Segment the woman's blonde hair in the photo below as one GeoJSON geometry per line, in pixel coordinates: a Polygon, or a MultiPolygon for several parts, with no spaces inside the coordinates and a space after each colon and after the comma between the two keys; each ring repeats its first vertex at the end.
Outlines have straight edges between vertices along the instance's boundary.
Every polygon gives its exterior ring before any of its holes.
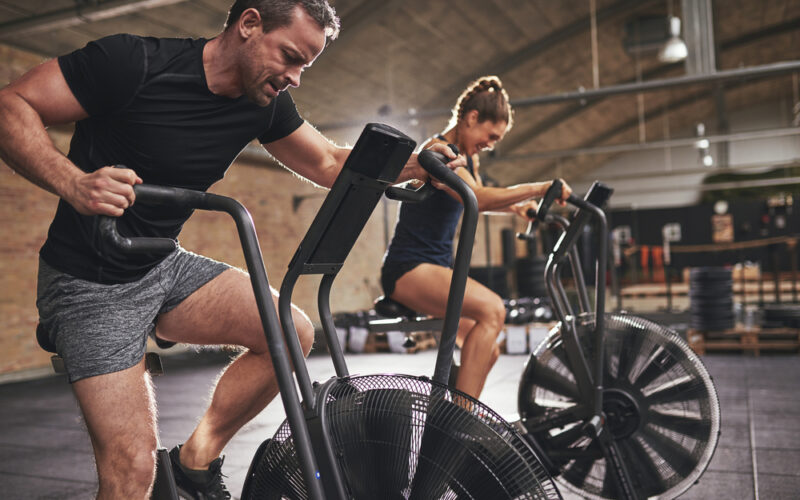
{"type": "Polygon", "coordinates": [[[461,94],[453,108],[448,128],[456,126],[459,120],[472,110],[478,110],[478,123],[489,120],[495,123],[502,121],[507,123],[507,131],[511,129],[513,122],[513,111],[510,105],[508,94],[504,88],[500,79],[496,76],[483,76],[471,82],[461,94]]]}

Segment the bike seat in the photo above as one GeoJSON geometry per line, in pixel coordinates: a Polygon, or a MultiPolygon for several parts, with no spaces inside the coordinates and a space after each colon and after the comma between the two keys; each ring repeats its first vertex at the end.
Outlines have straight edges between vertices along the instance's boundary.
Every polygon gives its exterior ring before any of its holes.
{"type": "Polygon", "coordinates": [[[38,343],[42,349],[48,352],[56,354],[56,347],[51,341],[49,336],[49,332],[45,329],[41,323],[38,323],[36,329],[36,338],[38,343]]]}
{"type": "Polygon", "coordinates": [[[384,296],[382,296],[374,301],[374,308],[377,314],[386,317],[402,317],[410,319],[414,319],[421,315],[400,303],[384,296]]]}
{"type": "MultiPolygon", "coordinates": [[[[51,361],[55,373],[66,373],[66,369],[63,358],[57,353],[55,344],[51,343],[49,333],[40,321],[36,328],[36,338],[38,343],[43,350],[52,354],[51,361]]],[[[145,352],[146,369],[153,375],[158,375],[163,374],[163,368],[158,354],[154,352],[145,352]]],[[[154,334],[152,335],[159,347],[166,348],[170,347],[176,343],[164,341],[157,338],[154,334]]]]}

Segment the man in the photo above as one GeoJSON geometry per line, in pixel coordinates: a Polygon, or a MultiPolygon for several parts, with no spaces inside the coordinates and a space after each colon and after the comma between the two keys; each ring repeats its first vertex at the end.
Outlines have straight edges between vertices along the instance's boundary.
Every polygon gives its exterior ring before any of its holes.
{"type": "MultiPolygon", "coordinates": [[[[248,276],[224,264],[179,249],[164,259],[148,255],[128,257],[103,250],[96,236],[96,214],[118,216],[123,235],[176,237],[189,213],[135,204],[133,185],[143,182],[204,190],[219,179],[241,149],[256,137],[279,162],[321,186],[331,186],[350,151],[333,145],[300,118],[286,89],[299,86],[301,74],[338,33],[338,19],[326,0],[237,0],[231,8],[224,31],[212,40],[157,39],[118,35],[92,42],[84,48],[38,66],[0,92],[0,155],[12,168],[36,184],[60,196],[58,209],[41,252],[37,305],[41,321],[64,361],[94,447],[99,480],[98,499],[147,498],[153,482],[156,427],[152,387],[142,361],[147,334],[154,329],[160,340],[198,344],[234,344],[246,348],[219,378],[210,406],[187,441],[170,452],[180,488],[197,499],[230,498],[221,480],[219,453],[235,433],[273,399],[278,391],[248,276]],[[63,156],[50,141],[45,126],[77,122],[68,157],[63,156]]],[[[305,354],[312,348],[313,328],[305,314],[295,308],[294,319],[305,354]]],[[[399,179],[426,178],[414,156],[399,179]]],[[[447,147],[436,149],[453,158],[447,147]]],[[[464,164],[459,158],[450,167],[464,164]]]]}

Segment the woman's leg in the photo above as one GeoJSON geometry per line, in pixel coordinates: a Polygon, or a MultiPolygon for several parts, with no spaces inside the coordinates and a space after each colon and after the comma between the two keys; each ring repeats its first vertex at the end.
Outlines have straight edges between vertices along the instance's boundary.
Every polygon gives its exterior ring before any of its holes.
{"type": "MultiPolygon", "coordinates": [[[[499,348],[496,341],[505,321],[505,308],[501,298],[489,289],[471,278],[467,278],[459,336],[461,341],[461,367],[457,381],[456,388],[476,398],[480,395],[489,372],[499,355],[499,348]]],[[[452,273],[451,269],[424,262],[399,278],[396,283],[391,298],[416,311],[437,317],[444,317],[452,273]]]]}

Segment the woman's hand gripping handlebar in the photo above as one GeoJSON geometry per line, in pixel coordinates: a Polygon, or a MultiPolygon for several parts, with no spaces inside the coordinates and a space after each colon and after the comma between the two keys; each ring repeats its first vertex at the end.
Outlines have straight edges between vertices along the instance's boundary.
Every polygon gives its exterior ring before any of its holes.
{"type": "MultiPolygon", "coordinates": [[[[562,200],[564,197],[564,182],[560,179],[555,179],[546,192],[540,203],[537,211],[529,209],[526,214],[531,220],[527,228],[525,233],[517,233],[518,239],[532,240],[534,231],[535,231],[540,221],[544,222],[549,212],[551,205],[557,200],[562,200]]],[[[570,192],[565,201],[573,204],[579,199],[570,192]]]]}
{"type": "MultiPolygon", "coordinates": [[[[385,190],[386,197],[393,200],[411,202],[419,202],[425,200],[438,190],[430,180],[417,189],[412,189],[399,186],[391,186],[385,190]]],[[[443,154],[429,150],[424,150],[418,156],[418,160],[425,170],[432,176],[442,180],[439,176],[435,176],[427,166],[423,162],[423,158],[427,157],[431,154],[435,155],[439,162],[446,164],[449,160],[443,154]]],[[[457,156],[460,150],[453,144],[448,144],[448,146],[457,156]]],[[[445,165],[445,169],[449,170],[445,165]]]]}

